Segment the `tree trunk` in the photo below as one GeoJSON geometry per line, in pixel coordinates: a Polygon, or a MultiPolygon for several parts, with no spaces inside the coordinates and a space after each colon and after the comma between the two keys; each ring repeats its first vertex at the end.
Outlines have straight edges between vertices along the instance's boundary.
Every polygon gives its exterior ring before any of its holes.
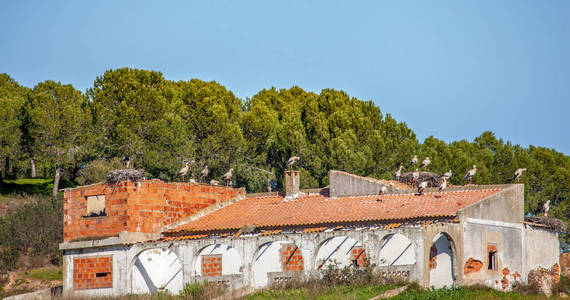
{"type": "Polygon", "coordinates": [[[36,170],[35,161],[33,157],[30,159],[31,163],[31,178],[35,178],[36,176],[36,170]]]}
{"type": "Polygon", "coordinates": [[[54,180],[53,190],[52,194],[52,198],[54,202],[57,201],[57,196],[59,188],[59,184],[61,173],[60,175],[61,170],[60,169],[60,164],[58,160],[56,163],[56,170],[54,180]]]}

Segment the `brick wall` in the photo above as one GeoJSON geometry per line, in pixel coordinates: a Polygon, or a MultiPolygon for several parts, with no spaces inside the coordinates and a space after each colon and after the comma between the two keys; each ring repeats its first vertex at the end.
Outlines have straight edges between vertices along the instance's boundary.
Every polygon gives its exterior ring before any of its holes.
{"type": "Polygon", "coordinates": [[[83,257],[75,258],[73,262],[74,286],[75,289],[88,289],[112,287],[112,277],[113,273],[112,262],[112,256],[98,256],[94,257],[83,257]]]}
{"type": "Polygon", "coordinates": [[[228,187],[179,183],[165,183],[159,180],[146,180],[137,184],[127,181],[115,186],[103,184],[64,190],[64,241],[70,241],[79,239],[115,236],[122,231],[150,233],[157,232],[164,226],[193,214],[213,204],[228,200],[244,193],[244,189],[237,189],[228,187]],[[96,217],[84,217],[87,213],[87,196],[105,195],[106,202],[105,207],[106,216],[96,217]]]}
{"type": "Polygon", "coordinates": [[[296,245],[292,244],[283,244],[280,251],[280,257],[283,267],[283,271],[302,271],[304,268],[304,264],[300,249],[296,245]]]}
{"type": "Polygon", "coordinates": [[[202,255],[201,258],[201,276],[221,276],[222,274],[222,256],[223,255],[220,254],[216,255],[202,255]]]}
{"type": "Polygon", "coordinates": [[[359,267],[363,267],[367,265],[368,263],[366,252],[364,248],[362,247],[353,247],[351,251],[351,260],[353,263],[356,262],[356,266],[359,267]]]}

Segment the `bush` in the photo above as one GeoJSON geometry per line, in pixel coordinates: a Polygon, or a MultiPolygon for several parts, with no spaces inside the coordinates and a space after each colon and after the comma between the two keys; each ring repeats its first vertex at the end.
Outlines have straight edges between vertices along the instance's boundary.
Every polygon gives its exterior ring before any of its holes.
{"type": "Polygon", "coordinates": [[[108,172],[115,169],[119,169],[123,166],[119,158],[114,158],[111,160],[95,160],[91,162],[77,172],[77,176],[74,180],[80,185],[85,185],[105,181],[108,172]]]}
{"type": "Polygon", "coordinates": [[[186,284],[180,294],[181,299],[211,299],[221,295],[226,292],[226,287],[219,284],[213,283],[207,282],[202,283],[198,282],[190,283],[186,284]]]}
{"type": "Polygon", "coordinates": [[[8,215],[0,219],[0,272],[11,270],[17,267],[18,259],[23,255],[28,255],[31,259],[31,267],[38,267],[48,262],[57,265],[61,264],[61,255],[58,244],[62,241],[63,236],[63,214],[62,201],[52,201],[50,198],[42,196],[25,196],[27,203],[17,209],[16,214],[8,215]]]}

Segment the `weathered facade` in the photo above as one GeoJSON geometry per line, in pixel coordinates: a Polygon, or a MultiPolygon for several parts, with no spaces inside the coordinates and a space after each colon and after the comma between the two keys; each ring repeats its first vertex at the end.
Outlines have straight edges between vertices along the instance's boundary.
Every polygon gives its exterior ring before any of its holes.
{"type": "Polygon", "coordinates": [[[387,182],[336,171],[330,171],[330,188],[299,192],[299,172],[287,171],[286,178],[288,193],[271,193],[248,195],[241,189],[195,184],[171,184],[158,181],[126,182],[116,187],[101,185],[65,190],[65,242],[60,245],[64,255],[64,293],[68,295],[120,295],[130,293],[145,293],[166,290],[177,294],[186,283],[205,280],[224,283],[234,289],[247,287],[260,288],[294,276],[318,276],[330,264],[358,268],[371,264],[384,276],[404,279],[435,287],[481,283],[499,289],[507,289],[516,281],[526,281],[530,272],[539,268],[559,270],[557,233],[547,226],[525,222],[523,214],[523,185],[463,186],[450,188],[442,193],[431,190],[419,196],[399,183],[390,186],[387,194],[378,194],[387,182]],[[105,215],[86,217],[89,196],[105,195],[105,215]],[[120,202],[122,208],[112,208],[120,202]],[[112,230],[105,227],[113,224],[112,230]]]}

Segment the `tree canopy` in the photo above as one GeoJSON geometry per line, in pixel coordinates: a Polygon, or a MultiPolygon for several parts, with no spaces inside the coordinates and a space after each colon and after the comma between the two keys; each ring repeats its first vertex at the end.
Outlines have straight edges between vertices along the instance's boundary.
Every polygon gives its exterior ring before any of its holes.
{"type": "Polygon", "coordinates": [[[551,149],[535,146],[523,147],[498,138],[490,130],[471,141],[462,140],[448,143],[431,136],[421,142],[406,124],[395,119],[372,102],[357,99],[340,90],[324,89],[319,94],[296,87],[280,90],[273,88],[262,90],[250,98],[241,100],[218,82],[207,82],[196,79],[175,82],[165,79],[160,72],[124,68],[107,71],[94,81],[93,87],[83,94],[71,86],[51,81],[42,82],[30,89],[21,86],[6,74],[0,75],[0,169],[2,176],[20,177],[29,175],[29,159],[36,156],[45,176],[54,176],[59,162],[63,178],[73,184],[95,182],[124,157],[129,157],[134,167],[144,169],[148,177],[172,181],[183,180],[176,173],[188,162],[191,168],[184,180],[199,179],[201,169],[207,165],[211,171],[206,180],[219,180],[229,168],[234,168],[234,186],[244,187],[250,192],[264,192],[270,179],[273,189],[283,190],[283,171],[288,158],[295,155],[301,158],[295,167],[301,171],[302,189],[328,186],[328,170],[337,169],[365,176],[389,179],[400,164],[404,166],[404,172],[413,170],[409,162],[414,154],[421,160],[430,156],[429,171],[439,173],[452,170],[451,184],[464,184],[463,175],[476,164],[477,173],[472,182],[476,184],[493,184],[512,183],[515,169],[524,167],[528,170],[520,179],[525,185],[525,213],[540,214],[544,202],[551,200],[551,214],[568,222],[570,207],[570,157],[551,149]],[[13,161],[8,171],[6,161],[13,161]]]}

